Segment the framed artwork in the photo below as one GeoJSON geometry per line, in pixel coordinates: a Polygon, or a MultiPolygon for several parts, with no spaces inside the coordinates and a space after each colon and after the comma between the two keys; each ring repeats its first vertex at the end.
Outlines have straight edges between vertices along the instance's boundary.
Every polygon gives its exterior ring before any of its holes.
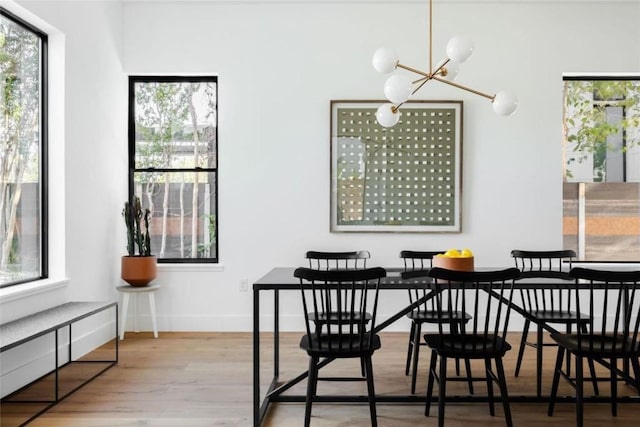
{"type": "Polygon", "coordinates": [[[330,174],[331,178],[330,228],[331,232],[460,232],[461,206],[462,118],[462,101],[409,101],[402,105],[400,122],[391,128],[383,128],[376,121],[375,114],[378,107],[387,101],[331,100],[330,174]]]}

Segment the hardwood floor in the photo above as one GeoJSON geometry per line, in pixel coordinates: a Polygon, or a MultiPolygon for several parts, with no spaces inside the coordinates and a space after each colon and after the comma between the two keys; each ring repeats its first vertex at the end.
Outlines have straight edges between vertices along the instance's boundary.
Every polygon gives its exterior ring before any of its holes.
{"type": "MultiPolygon", "coordinates": [[[[151,333],[128,334],[120,344],[120,363],[39,417],[30,425],[51,427],[144,426],[227,427],[252,425],[252,338],[250,333],[162,333],[154,340],[151,333]]],[[[374,355],[375,386],[378,393],[408,393],[411,378],[404,375],[404,367],[407,333],[383,333],[383,348],[374,355]]],[[[364,404],[317,404],[313,406],[312,427],[353,427],[370,425],[368,407],[364,404]]],[[[569,426],[575,424],[574,404],[557,404],[554,417],[547,417],[547,404],[511,404],[515,426],[569,426]]],[[[505,426],[501,405],[496,405],[496,417],[490,417],[487,404],[448,404],[446,408],[446,426],[505,426]]],[[[436,424],[435,410],[430,418],[424,417],[424,405],[381,404],[377,404],[379,425],[386,427],[410,427],[436,424]]],[[[611,417],[609,404],[585,404],[585,426],[637,426],[640,418],[640,404],[619,404],[617,417],[611,417]]],[[[307,355],[297,346],[301,333],[284,333],[282,337],[281,358],[281,376],[286,379],[307,369],[307,355]]],[[[510,351],[505,361],[510,394],[532,393],[535,388],[533,350],[528,348],[520,378],[513,378],[516,350],[510,351]]],[[[304,404],[282,403],[271,407],[264,427],[296,427],[303,424],[304,404]]],[[[2,402],[0,424],[4,427],[17,426],[38,409],[37,405],[2,402]]],[[[318,394],[333,392],[365,394],[365,383],[320,383],[318,394]]],[[[62,383],[69,388],[79,376],[91,373],[92,364],[72,368],[62,373],[62,383]]],[[[265,334],[262,342],[263,378],[264,388],[268,380],[271,356],[271,338],[265,334]]],[[[358,361],[337,361],[324,369],[335,374],[359,372],[358,361]]],[[[421,354],[417,389],[419,394],[424,393],[429,352],[426,348],[421,354]]],[[[545,351],[545,367],[544,390],[548,389],[555,350],[548,347],[545,351]]],[[[46,379],[28,391],[31,397],[51,395],[51,379],[46,379]]],[[[112,343],[88,355],[96,359],[109,357],[112,353],[112,343]]],[[[452,383],[446,387],[448,393],[465,394],[465,384],[452,383]]],[[[572,389],[561,380],[561,394],[572,394],[572,389]]],[[[629,387],[619,384],[619,394],[634,394],[629,387]]],[[[302,394],[306,385],[304,381],[293,389],[302,394]]],[[[477,393],[485,393],[484,384],[477,382],[477,393]]],[[[601,384],[601,394],[609,393],[605,382],[601,384]]],[[[514,334],[509,341],[516,343],[520,334],[514,334]]],[[[590,386],[586,386],[585,395],[591,394],[590,386]]]]}

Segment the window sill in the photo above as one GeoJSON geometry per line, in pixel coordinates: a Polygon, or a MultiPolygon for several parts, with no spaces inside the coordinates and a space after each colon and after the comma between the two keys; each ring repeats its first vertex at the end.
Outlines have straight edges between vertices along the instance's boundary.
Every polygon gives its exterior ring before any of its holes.
{"type": "Polygon", "coordinates": [[[224,271],[224,265],[217,263],[204,263],[200,264],[184,263],[175,263],[171,264],[167,263],[158,263],[157,268],[158,272],[220,272],[224,271]]]}
{"type": "Polygon", "coordinates": [[[12,286],[0,289],[0,303],[4,303],[35,295],[66,286],[69,282],[69,278],[57,279],[52,279],[50,278],[12,286]]]}

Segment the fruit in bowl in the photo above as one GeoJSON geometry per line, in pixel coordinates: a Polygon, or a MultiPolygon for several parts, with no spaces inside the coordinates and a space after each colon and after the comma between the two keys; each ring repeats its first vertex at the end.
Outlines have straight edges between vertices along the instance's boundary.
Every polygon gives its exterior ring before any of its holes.
{"type": "Polygon", "coordinates": [[[436,255],[433,259],[433,267],[438,267],[451,270],[466,271],[474,271],[474,256],[471,250],[465,248],[461,252],[457,249],[448,249],[445,253],[436,255]]]}

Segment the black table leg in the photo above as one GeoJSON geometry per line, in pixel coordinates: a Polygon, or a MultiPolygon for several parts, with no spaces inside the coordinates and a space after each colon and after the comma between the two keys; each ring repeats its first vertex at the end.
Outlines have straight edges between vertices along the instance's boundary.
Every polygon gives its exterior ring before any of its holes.
{"type": "Polygon", "coordinates": [[[259,290],[255,289],[253,291],[253,383],[253,409],[254,427],[259,427],[261,422],[260,411],[260,377],[259,373],[260,369],[260,354],[259,341],[260,337],[259,306],[259,290]]]}
{"type": "Polygon", "coordinates": [[[279,377],[279,290],[274,290],[274,344],[274,377],[279,377]]]}

